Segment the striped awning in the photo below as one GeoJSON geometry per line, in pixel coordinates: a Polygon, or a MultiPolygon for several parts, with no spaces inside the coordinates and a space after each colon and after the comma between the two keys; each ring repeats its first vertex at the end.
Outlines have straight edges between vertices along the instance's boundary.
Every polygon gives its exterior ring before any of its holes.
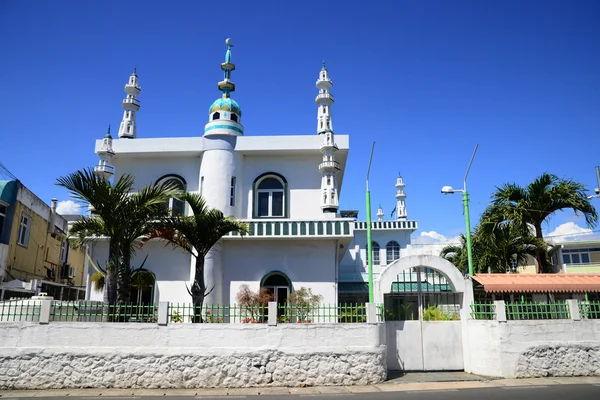
{"type": "Polygon", "coordinates": [[[483,286],[485,292],[492,293],[505,292],[507,293],[514,292],[600,292],[600,274],[477,274],[472,278],[483,286]]]}

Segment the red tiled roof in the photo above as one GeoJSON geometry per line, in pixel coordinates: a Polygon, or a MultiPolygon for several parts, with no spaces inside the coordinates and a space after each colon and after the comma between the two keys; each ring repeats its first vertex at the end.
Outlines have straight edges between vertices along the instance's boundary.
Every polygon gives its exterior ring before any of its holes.
{"type": "Polygon", "coordinates": [[[485,292],[600,292],[600,274],[477,274],[472,278],[483,285],[485,292]]]}

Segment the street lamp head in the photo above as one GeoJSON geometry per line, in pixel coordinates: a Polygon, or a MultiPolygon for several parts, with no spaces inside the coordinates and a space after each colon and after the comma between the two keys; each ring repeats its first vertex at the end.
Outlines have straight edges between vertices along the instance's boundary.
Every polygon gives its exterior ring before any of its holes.
{"type": "Polygon", "coordinates": [[[446,194],[452,194],[456,191],[450,186],[443,186],[441,190],[441,193],[446,194]]]}

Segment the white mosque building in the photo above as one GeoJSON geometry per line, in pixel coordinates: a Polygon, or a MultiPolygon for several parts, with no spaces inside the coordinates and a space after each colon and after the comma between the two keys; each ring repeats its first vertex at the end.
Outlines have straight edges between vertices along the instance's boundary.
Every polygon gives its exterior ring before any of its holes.
{"type": "MultiPolygon", "coordinates": [[[[357,212],[339,210],[339,201],[349,149],[349,135],[334,135],[332,116],[333,95],[329,91],[333,85],[325,64],[319,72],[316,87],[317,126],[314,134],[301,135],[259,136],[244,132],[242,108],[231,96],[236,88],[231,76],[235,68],[228,38],[225,60],[221,65],[225,78],[217,84],[221,95],[209,108],[203,136],[146,138],[138,136],[135,117],[140,108],[138,97],[141,91],[136,71],[131,75],[125,87],[126,96],[122,104],[124,111],[118,139],[113,141],[109,134],[102,140],[96,141],[95,153],[101,158],[95,172],[109,178],[129,174],[133,176],[137,187],[174,182],[187,191],[201,194],[210,206],[220,209],[224,214],[246,221],[252,233],[244,237],[232,234],[225,237],[211,250],[206,260],[207,287],[215,287],[206,300],[206,304],[234,304],[240,286],[247,283],[254,291],[264,286],[272,290],[278,302],[283,302],[291,291],[304,286],[323,296],[323,303],[363,302],[368,299],[366,269],[366,223],[357,221],[357,212]]],[[[147,255],[145,267],[154,272],[157,282],[145,301],[192,302],[186,288],[193,279],[194,261],[189,253],[165,246],[163,241],[151,241],[138,251],[131,265],[138,266],[147,255]]],[[[417,222],[407,219],[403,179],[399,176],[396,185],[397,212],[395,220],[383,221],[383,211],[378,210],[378,221],[372,221],[373,259],[375,277],[389,263],[408,254],[411,233],[417,229],[417,222]]],[[[108,247],[106,242],[97,242],[90,247],[90,259],[102,263],[107,259],[108,247]]],[[[189,214],[184,204],[171,200],[169,206],[189,214]]],[[[88,299],[100,300],[103,295],[88,288],[88,299]]]]}

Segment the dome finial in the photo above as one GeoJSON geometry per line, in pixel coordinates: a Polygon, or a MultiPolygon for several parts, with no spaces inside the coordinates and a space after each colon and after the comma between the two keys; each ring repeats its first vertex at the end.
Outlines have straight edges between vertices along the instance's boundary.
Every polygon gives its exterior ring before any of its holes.
{"type": "Polygon", "coordinates": [[[326,66],[325,61],[324,59],[322,62],[322,70],[326,70],[326,66]]]}
{"type": "Polygon", "coordinates": [[[231,61],[231,48],[234,45],[230,43],[231,38],[226,38],[225,42],[227,46],[227,49],[225,57],[225,61],[221,64],[221,68],[224,72],[224,80],[218,83],[218,87],[223,93],[223,98],[230,98],[230,92],[233,92],[235,89],[235,84],[230,80],[231,76],[231,72],[235,69],[235,65],[231,61]]]}
{"type": "Polygon", "coordinates": [[[106,136],[105,134],[105,138],[111,138],[111,126],[109,123],[108,128],[108,130],[106,136]]]}

